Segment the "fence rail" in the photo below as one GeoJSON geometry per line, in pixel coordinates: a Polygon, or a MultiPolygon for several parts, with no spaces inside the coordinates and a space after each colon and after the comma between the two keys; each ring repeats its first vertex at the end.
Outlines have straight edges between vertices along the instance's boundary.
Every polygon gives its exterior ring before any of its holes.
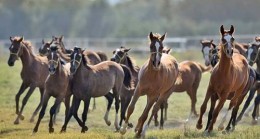
{"type": "MultiPolygon", "coordinates": [[[[73,48],[74,46],[78,46],[91,50],[95,50],[99,51],[110,52],[116,48],[120,47],[121,46],[125,46],[129,48],[132,48],[132,52],[139,53],[145,53],[150,50],[143,46],[148,46],[148,41],[145,37],[145,39],[133,38],[124,38],[120,39],[116,38],[98,39],[78,38],[65,38],[64,41],[66,47],[69,48],[73,48]]],[[[165,45],[171,48],[175,51],[184,51],[190,49],[196,49],[200,48],[200,40],[205,39],[213,39],[216,44],[218,44],[219,36],[220,35],[212,36],[197,36],[177,37],[171,38],[173,37],[168,37],[165,41],[165,45]]],[[[260,35],[256,34],[250,34],[246,35],[235,35],[236,41],[246,43],[254,41],[254,38],[260,35]]],[[[31,41],[34,46],[38,49],[41,45],[42,39],[27,39],[31,41]]],[[[10,40],[0,40],[0,46],[5,46],[3,47],[7,48],[10,46],[10,40]]]]}

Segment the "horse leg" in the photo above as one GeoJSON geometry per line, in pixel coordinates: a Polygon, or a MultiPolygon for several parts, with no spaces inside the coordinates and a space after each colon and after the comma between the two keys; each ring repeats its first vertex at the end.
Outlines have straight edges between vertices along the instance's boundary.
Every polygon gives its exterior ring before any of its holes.
{"type": "MultiPolygon", "coordinates": [[[[127,108],[128,107],[131,100],[132,96],[127,96],[125,106],[123,113],[124,117],[124,121],[125,119],[125,115],[127,108]]],[[[128,123],[128,127],[132,128],[133,126],[133,124],[132,123],[128,123]]]]}
{"type": "Polygon", "coordinates": [[[78,99],[74,96],[73,95],[73,99],[71,108],[69,110],[68,114],[66,114],[65,119],[65,121],[60,132],[66,132],[66,128],[69,121],[72,116],[72,114],[77,121],[78,123],[82,128],[83,123],[82,122],[79,118],[77,114],[78,109],[80,104],[80,100],[78,99]]]}
{"type": "Polygon", "coordinates": [[[141,90],[139,86],[139,84],[138,84],[135,90],[133,98],[128,108],[127,113],[127,114],[124,125],[121,127],[120,132],[121,134],[125,134],[126,133],[126,129],[128,125],[129,119],[134,110],[135,106],[135,105],[137,101],[140,96],[141,92],[141,90]]]}
{"type": "MultiPolygon", "coordinates": [[[[23,82],[21,85],[19,90],[15,97],[16,105],[16,114],[19,115],[19,100],[21,95],[29,86],[30,85],[26,84],[23,82]]],[[[19,124],[19,120],[18,123],[16,124],[19,124]]]]}
{"type": "Polygon", "coordinates": [[[29,98],[35,89],[37,87],[31,86],[26,95],[23,99],[22,104],[22,106],[20,111],[14,123],[15,124],[19,124],[19,119],[20,117],[23,121],[23,118],[22,113],[25,106],[29,98]]]}
{"type": "Polygon", "coordinates": [[[113,97],[114,99],[113,95],[113,93],[112,95],[109,91],[109,93],[105,95],[105,96],[108,101],[107,109],[106,113],[104,117],[104,119],[107,125],[110,126],[111,124],[111,123],[108,119],[109,115],[109,112],[111,108],[111,106],[113,102],[113,97]]]}
{"type": "Polygon", "coordinates": [[[207,103],[212,94],[211,95],[211,91],[208,86],[208,89],[202,105],[201,105],[199,118],[197,122],[196,127],[197,129],[201,129],[203,126],[202,122],[202,118],[207,108],[207,103]]]}
{"type": "Polygon", "coordinates": [[[252,124],[257,124],[258,117],[257,114],[257,109],[259,105],[260,97],[260,95],[258,94],[255,99],[254,104],[254,109],[252,115],[252,119],[253,117],[252,121],[253,119],[252,124]]]}
{"type": "Polygon", "coordinates": [[[119,107],[120,103],[119,96],[116,94],[114,94],[115,102],[115,108],[116,112],[114,124],[116,131],[119,131],[120,129],[120,127],[118,121],[118,113],[119,109],[120,105],[119,107]]]}
{"type": "Polygon", "coordinates": [[[216,121],[217,117],[225,102],[227,98],[227,96],[221,96],[223,97],[219,98],[219,100],[218,104],[214,110],[213,111],[212,119],[209,125],[207,132],[209,133],[213,130],[213,126],[216,121]]]}
{"type": "Polygon", "coordinates": [[[36,124],[33,130],[33,133],[36,133],[38,130],[38,128],[42,118],[44,117],[46,108],[48,103],[48,101],[50,97],[50,95],[46,93],[44,93],[42,102],[43,102],[41,110],[39,114],[39,116],[36,124]]]}
{"type": "Polygon", "coordinates": [[[206,131],[207,131],[210,123],[211,122],[213,113],[217,99],[217,96],[216,95],[212,95],[211,98],[211,103],[210,110],[208,114],[208,119],[207,124],[205,130],[206,131]]]}
{"type": "MultiPolygon", "coordinates": [[[[147,104],[141,116],[139,117],[138,122],[135,129],[136,133],[136,137],[140,137],[143,129],[143,125],[147,118],[150,110],[153,105],[156,101],[157,97],[155,96],[147,96],[147,104]]],[[[154,111],[152,115],[151,119],[155,113],[154,111]]],[[[159,110],[160,106],[160,104],[158,107],[159,110]]],[[[157,109],[156,114],[158,111],[157,109]]]]}
{"type": "Polygon", "coordinates": [[[165,103],[162,103],[160,107],[161,111],[161,115],[160,119],[161,117],[160,121],[160,125],[159,129],[163,129],[164,121],[163,113],[165,106],[165,104],[168,102],[163,102],[165,103]]]}
{"type": "Polygon", "coordinates": [[[56,117],[60,110],[60,108],[61,104],[60,106],[61,102],[56,108],[55,112],[53,116],[53,124],[56,124],[56,117]]]}
{"type": "Polygon", "coordinates": [[[42,99],[44,91],[44,88],[39,88],[40,92],[40,102],[35,110],[32,115],[30,119],[30,122],[33,123],[34,122],[34,118],[38,113],[39,109],[40,110],[42,103],[42,99]]]}
{"type": "Polygon", "coordinates": [[[158,113],[155,113],[154,116],[154,123],[156,127],[159,125],[158,117],[158,113]]]}
{"type": "Polygon", "coordinates": [[[50,111],[50,115],[49,128],[49,133],[53,133],[54,131],[53,125],[54,121],[53,123],[54,115],[56,113],[57,109],[60,105],[61,101],[62,103],[63,98],[61,97],[57,98],[56,98],[54,105],[51,107],[50,111]]]}
{"type": "Polygon", "coordinates": [[[190,88],[189,90],[188,88],[187,93],[191,100],[191,109],[188,119],[186,121],[187,124],[191,118],[194,113],[195,116],[199,116],[198,115],[195,109],[195,105],[197,100],[196,99],[196,95],[194,95],[194,90],[193,92],[190,88]]]}
{"type": "Polygon", "coordinates": [[[168,102],[166,102],[165,105],[165,110],[164,108],[165,111],[164,120],[167,120],[167,112],[168,106],[168,102]]]}
{"type": "Polygon", "coordinates": [[[255,94],[256,89],[255,91],[255,89],[251,89],[248,97],[244,105],[242,110],[239,115],[237,119],[237,122],[239,122],[242,118],[246,110],[250,104],[250,103],[253,98],[255,94]]]}
{"type": "Polygon", "coordinates": [[[91,97],[87,97],[87,98],[84,102],[84,109],[82,114],[82,118],[83,122],[81,133],[85,133],[88,129],[87,125],[86,127],[85,124],[87,119],[87,115],[89,107],[89,102],[90,104],[91,97]]]}
{"type": "Polygon", "coordinates": [[[125,118],[125,114],[126,104],[126,100],[125,96],[121,96],[123,97],[120,97],[121,104],[121,108],[120,119],[119,126],[121,126],[123,121],[125,118]]]}
{"type": "Polygon", "coordinates": [[[95,110],[96,108],[96,100],[97,99],[93,98],[93,105],[92,110],[95,110]]]}

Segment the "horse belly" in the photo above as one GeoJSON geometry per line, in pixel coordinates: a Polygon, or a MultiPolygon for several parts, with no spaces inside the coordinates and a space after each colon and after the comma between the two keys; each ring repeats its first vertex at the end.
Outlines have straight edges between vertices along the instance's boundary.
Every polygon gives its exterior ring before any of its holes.
{"type": "Polygon", "coordinates": [[[107,80],[103,79],[105,80],[100,80],[97,84],[93,86],[91,90],[92,90],[91,93],[92,91],[91,96],[94,97],[98,97],[106,95],[107,93],[111,91],[111,90],[114,86],[115,82],[115,79],[109,80],[107,80]]]}

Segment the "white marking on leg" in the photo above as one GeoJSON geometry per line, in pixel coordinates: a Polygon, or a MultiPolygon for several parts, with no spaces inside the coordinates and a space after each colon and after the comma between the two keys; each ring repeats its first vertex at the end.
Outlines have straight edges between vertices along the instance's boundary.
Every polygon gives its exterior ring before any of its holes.
{"type": "Polygon", "coordinates": [[[233,108],[231,109],[226,111],[226,112],[221,121],[221,122],[218,127],[219,129],[223,129],[224,128],[224,124],[226,120],[227,117],[233,108]]]}
{"type": "Polygon", "coordinates": [[[146,132],[149,126],[147,123],[143,128],[143,130],[141,134],[142,137],[145,137],[146,132]]]}

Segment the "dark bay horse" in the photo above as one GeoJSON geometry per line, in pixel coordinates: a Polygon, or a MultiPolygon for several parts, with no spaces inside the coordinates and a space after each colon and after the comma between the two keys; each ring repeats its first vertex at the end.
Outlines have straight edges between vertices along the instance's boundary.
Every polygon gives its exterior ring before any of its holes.
{"type": "Polygon", "coordinates": [[[122,134],[126,133],[126,127],[127,129],[129,119],[134,110],[136,102],[140,96],[147,95],[147,103],[142,115],[139,119],[135,129],[136,133],[136,137],[140,137],[142,132],[142,136],[144,136],[145,132],[151,121],[153,117],[158,111],[161,105],[165,103],[168,98],[172,93],[172,89],[174,86],[177,77],[178,71],[178,65],[176,59],[170,55],[162,53],[163,47],[163,40],[165,39],[166,33],[162,36],[158,34],[153,34],[152,31],[149,35],[150,43],[150,57],[141,68],[138,75],[138,83],[135,90],[134,95],[130,104],[127,111],[127,116],[125,122],[121,128],[120,132],[122,134]],[[152,113],[145,128],[143,129],[144,122],[146,121],[149,111],[153,105],[152,113]]]}
{"type": "Polygon", "coordinates": [[[70,63],[65,64],[67,65],[62,65],[62,63],[59,54],[57,53],[58,49],[56,46],[51,46],[49,51],[50,51],[47,56],[48,60],[49,71],[49,75],[46,80],[45,83],[45,90],[43,96],[42,104],[42,108],[39,114],[39,117],[34,129],[33,128],[33,133],[36,133],[38,130],[38,128],[42,118],[44,117],[46,108],[48,104],[48,100],[49,100],[51,96],[55,98],[55,102],[53,106],[51,107],[50,111],[49,132],[50,133],[54,132],[53,123],[53,118],[57,108],[64,99],[65,99],[65,103],[66,109],[65,114],[68,113],[69,107],[70,98],[71,94],[69,82],[69,73],[70,63]]]}
{"type": "MultiPolygon", "coordinates": [[[[130,48],[126,48],[122,46],[121,47],[113,51],[113,56],[111,59],[111,61],[114,61],[118,63],[122,64],[126,66],[131,70],[132,76],[133,85],[132,89],[126,89],[122,88],[121,92],[122,96],[121,98],[122,102],[127,102],[125,103],[121,103],[121,117],[119,125],[121,126],[123,121],[125,118],[125,113],[129,104],[134,93],[134,91],[138,82],[138,75],[140,68],[134,64],[133,60],[128,54],[128,50],[129,52],[130,48]]],[[[132,127],[132,124],[129,123],[129,127],[132,127]]]]}
{"type": "MultiPolygon", "coordinates": [[[[16,103],[16,114],[18,115],[14,123],[15,124],[19,124],[19,118],[24,120],[24,118],[22,114],[24,108],[29,98],[37,86],[39,88],[41,95],[41,99],[39,100],[42,100],[42,96],[44,91],[44,84],[46,79],[48,75],[48,61],[46,57],[37,56],[34,54],[32,49],[33,47],[29,41],[25,41],[23,37],[10,37],[11,45],[9,49],[10,51],[10,55],[8,61],[8,65],[10,66],[14,66],[16,60],[21,59],[22,65],[21,77],[23,81],[19,90],[15,97],[16,103]],[[19,112],[19,99],[21,95],[29,86],[29,89],[27,93],[22,102],[22,106],[19,112]]],[[[34,116],[36,116],[38,112],[41,107],[41,101],[40,101],[30,120],[32,123],[34,120],[34,116]]]]}
{"type": "Polygon", "coordinates": [[[200,115],[199,119],[197,123],[197,129],[202,129],[202,117],[206,110],[208,100],[211,98],[211,104],[210,111],[208,117],[208,121],[205,132],[209,133],[213,130],[213,126],[216,121],[218,115],[224,104],[227,99],[231,99],[228,109],[223,118],[219,126],[219,128],[221,131],[224,127],[224,123],[226,120],[228,113],[232,110],[231,118],[228,125],[226,128],[227,132],[231,129],[230,125],[232,122],[232,130],[234,130],[236,123],[236,118],[238,109],[244,98],[248,89],[249,89],[248,80],[250,80],[249,75],[248,65],[246,59],[240,54],[234,53],[234,40],[233,36],[234,28],[231,24],[230,30],[224,30],[223,24],[220,28],[221,38],[220,60],[218,64],[213,68],[209,84],[206,95],[200,110],[200,115]],[[218,105],[215,108],[216,100],[219,99],[218,105]]]}
{"type": "MultiPolygon", "coordinates": [[[[201,79],[202,73],[203,73],[210,70],[211,69],[210,65],[209,67],[206,67],[197,62],[189,61],[184,61],[180,63],[179,64],[179,70],[178,79],[175,84],[173,91],[174,92],[178,93],[187,92],[191,100],[191,109],[189,117],[186,121],[187,123],[193,115],[196,117],[198,116],[195,107],[197,100],[197,90],[199,86],[201,79]]],[[[166,103],[165,105],[164,103],[165,110],[165,114],[164,119],[167,120],[167,111],[168,103],[166,103]]],[[[160,128],[163,129],[163,117],[161,116],[160,124],[160,128]]],[[[155,118],[155,125],[157,126],[159,123],[157,119],[157,112],[154,118],[155,118]]],[[[169,55],[170,49],[165,49],[164,47],[163,52],[169,55]]],[[[161,109],[161,115],[163,115],[163,109],[161,109]]]]}
{"type": "MultiPolygon", "coordinates": [[[[95,65],[88,65],[86,60],[84,57],[83,49],[82,51],[81,48],[75,47],[73,52],[71,55],[71,64],[70,71],[73,76],[71,81],[72,85],[73,100],[72,105],[69,112],[66,116],[64,124],[62,128],[61,132],[65,132],[68,123],[72,115],[74,115],[77,113],[80,102],[82,99],[84,102],[84,108],[82,116],[83,122],[81,126],[82,128],[81,132],[84,132],[88,130],[87,126],[84,124],[86,123],[89,104],[91,97],[98,97],[107,95],[110,90],[113,89],[113,95],[115,99],[115,104],[116,112],[114,125],[115,125],[116,130],[119,130],[118,117],[119,104],[119,100],[120,92],[122,87],[131,88],[131,72],[127,67],[123,66],[111,61],[105,61],[95,65]]],[[[106,122],[108,123],[108,111],[105,117],[106,122]]],[[[125,103],[122,100],[121,103],[125,103]]]]}
{"type": "MultiPolygon", "coordinates": [[[[51,41],[49,42],[42,41],[42,45],[39,49],[39,53],[42,55],[46,55],[48,51],[48,50],[52,44],[53,44],[57,45],[59,49],[58,52],[62,59],[66,61],[66,62],[70,62],[70,58],[69,56],[72,52],[72,50],[66,49],[64,44],[63,41],[63,35],[60,37],[53,36],[51,41]]],[[[103,61],[107,61],[108,58],[107,58],[106,54],[102,52],[98,52],[90,51],[85,50],[84,53],[85,57],[84,58],[86,59],[87,63],[91,65],[95,65],[103,61]]],[[[110,92],[110,95],[111,96],[105,97],[110,99],[107,101],[110,103],[111,102],[112,104],[113,99],[111,100],[110,98],[112,98],[112,94],[110,92]]],[[[94,99],[93,106],[92,110],[96,109],[95,97],[94,99]]]]}

